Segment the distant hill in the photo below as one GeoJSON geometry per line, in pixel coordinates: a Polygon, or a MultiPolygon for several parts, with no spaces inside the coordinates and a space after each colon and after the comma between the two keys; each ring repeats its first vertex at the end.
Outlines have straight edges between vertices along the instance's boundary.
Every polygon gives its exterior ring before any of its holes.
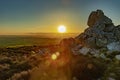
{"type": "Polygon", "coordinates": [[[28,33],[28,35],[41,36],[39,37],[46,38],[65,38],[74,37],[78,35],[80,33],[28,33]]]}

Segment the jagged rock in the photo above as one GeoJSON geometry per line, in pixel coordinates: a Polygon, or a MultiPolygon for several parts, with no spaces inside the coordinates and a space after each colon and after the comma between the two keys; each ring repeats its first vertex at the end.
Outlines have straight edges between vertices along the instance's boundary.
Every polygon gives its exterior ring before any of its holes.
{"type": "Polygon", "coordinates": [[[84,37],[86,35],[90,37],[101,37],[102,33],[103,34],[105,33],[99,29],[95,27],[93,28],[87,28],[84,33],[85,34],[84,37]]]}
{"type": "Polygon", "coordinates": [[[89,51],[90,49],[86,47],[84,47],[80,49],[79,52],[84,55],[86,55],[89,51]]]}
{"type": "Polygon", "coordinates": [[[108,50],[113,51],[120,51],[120,42],[114,42],[107,45],[108,50]]]}
{"type": "MultiPolygon", "coordinates": [[[[101,80],[107,80],[105,79],[112,80],[119,80],[120,66],[119,68],[120,62],[120,53],[119,55],[120,49],[120,24],[119,26],[115,26],[112,22],[112,20],[106,16],[104,14],[102,10],[99,10],[92,12],[89,17],[88,22],[88,28],[82,33],[74,39],[66,39],[62,40],[60,44],[63,49],[65,50],[64,54],[71,50],[71,53],[75,54],[73,55],[75,56],[70,58],[73,59],[73,63],[77,64],[74,66],[73,64],[72,74],[75,79],[82,80],[89,80],[87,79],[93,80],[88,77],[84,76],[86,77],[84,79],[83,75],[85,71],[85,75],[93,73],[90,77],[95,73],[96,75],[96,72],[101,71],[99,68],[98,70],[98,65],[101,65],[99,64],[104,63],[104,66],[106,70],[103,70],[102,74],[103,78],[99,78],[100,77],[93,79],[95,80],[99,79],[98,78],[101,80]],[[97,66],[96,68],[91,62],[89,63],[85,63],[88,62],[89,61],[82,59],[82,57],[81,56],[92,58],[88,60],[95,59],[101,60],[101,62],[96,62],[96,60],[93,60],[97,66]],[[112,76],[114,73],[114,77],[112,77],[108,74],[113,73],[112,76]],[[84,70],[84,68],[86,68],[89,70],[84,70]],[[84,63],[86,64],[84,65],[80,63],[84,63]],[[83,54],[83,55],[79,55],[79,54],[83,54]],[[90,73],[88,72],[90,69],[90,73]],[[78,57],[80,58],[75,58],[78,57]],[[98,71],[94,71],[95,70],[96,70],[98,71]],[[74,61],[75,60],[77,61],[74,61]]],[[[68,54],[66,58],[65,56],[66,60],[68,58],[68,54]]],[[[101,66],[99,67],[103,69],[103,66],[101,66]]]]}
{"type": "Polygon", "coordinates": [[[96,42],[97,47],[105,47],[107,43],[107,39],[105,38],[100,38],[98,39],[97,37],[96,42]]]}
{"type": "Polygon", "coordinates": [[[105,16],[104,15],[103,11],[99,10],[95,11],[93,11],[90,15],[88,19],[88,24],[87,22],[88,26],[93,27],[91,26],[95,25],[96,22],[101,19],[101,17],[105,16]]]}
{"type": "Polygon", "coordinates": [[[95,25],[97,22],[107,24],[112,24],[112,20],[105,16],[102,10],[96,10],[98,11],[93,11],[90,15],[88,19],[88,24],[87,22],[88,26],[90,26],[91,27],[95,25]]]}
{"type": "Polygon", "coordinates": [[[115,58],[118,60],[120,60],[120,55],[116,55],[115,58]]]}
{"type": "Polygon", "coordinates": [[[88,23],[87,23],[89,27],[86,29],[85,30],[83,33],[76,37],[76,40],[81,44],[84,46],[91,48],[104,48],[102,47],[106,48],[108,44],[115,42],[120,42],[120,26],[114,26],[114,24],[113,24],[111,19],[104,15],[104,14],[102,10],[96,10],[98,11],[93,11],[90,15],[88,19],[88,23]]]}
{"type": "Polygon", "coordinates": [[[116,80],[116,79],[109,77],[108,80],[116,80]]]}
{"type": "Polygon", "coordinates": [[[103,54],[101,54],[98,56],[104,59],[107,57],[103,54]]]}
{"type": "Polygon", "coordinates": [[[120,41],[120,25],[119,25],[117,26],[116,26],[115,30],[114,28],[114,33],[118,40],[120,41]]]}
{"type": "Polygon", "coordinates": [[[110,39],[115,38],[114,33],[109,32],[105,32],[104,35],[107,39],[110,39]]]}
{"type": "Polygon", "coordinates": [[[105,29],[106,25],[104,23],[100,23],[98,22],[93,26],[97,29],[99,29],[99,31],[103,31],[105,29]]]}
{"type": "Polygon", "coordinates": [[[90,49],[90,54],[97,56],[96,54],[99,54],[100,52],[101,51],[96,49],[92,48],[94,49],[90,49]]]}
{"type": "MultiPolygon", "coordinates": [[[[102,10],[96,10],[98,11],[93,11],[90,15],[87,22],[88,26],[88,27],[85,31],[75,38],[75,41],[77,41],[77,46],[76,46],[72,48],[72,52],[76,55],[77,54],[81,54],[86,55],[93,58],[94,57],[98,59],[103,60],[104,65],[106,68],[106,69],[102,74],[103,77],[98,79],[103,80],[120,80],[119,76],[120,70],[120,66],[119,68],[120,62],[120,53],[119,55],[120,49],[120,24],[119,26],[115,26],[112,22],[112,20],[106,16],[104,14],[102,10]],[[111,77],[110,73],[113,73],[111,77]],[[78,46],[79,45],[81,46],[78,46]]],[[[74,76],[78,79],[83,80],[89,80],[87,79],[82,79],[80,73],[80,72],[84,72],[86,71],[81,71],[83,67],[80,66],[83,66],[79,64],[82,62],[76,63],[77,65],[74,67],[79,66],[79,67],[73,71],[77,71],[73,74],[79,76],[74,76]]],[[[88,68],[91,69],[91,63],[89,66],[87,65],[88,68]]],[[[98,65],[101,63],[97,64],[98,65]]],[[[84,61],[83,59],[82,61],[84,61]]],[[[91,72],[93,72],[92,70],[91,72]]],[[[102,69],[102,66],[101,67],[102,69]]]]}
{"type": "Polygon", "coordinates": [[[78,44],[80,45],[78,45],[75,47],[71,49],[73,54],[76,55],[80,54],[79,53],[79,51],[82,47],[82,45],[78,44]]]}
{"type": "Polygon", "coordinates": [[[66,48],[70,48],[74,46],[76,43],[74,38],[70,38],[66,39],[63,39],[60,43],[60,47],[66,49],[66,48]]]}
{"type": "Polygon", "coordinates": [[[113,25],[106,25],[104,29],[105,32],[109,32],[114,31],[112,30],[116,27],[113,25]]]}
{"type": "Polygon", "coordinates": [[[84,44],[86,39],[87,39],[87,35],[86,35],[82,33],[80,35],[76,37],[76,40],[78,44],[82,44],[83,45],[84,44]]]}
{"type": "Polygon", "coordinates": [[[80,49],[81,47],[82,49],[82,45],[78,44],[80,45],[78,45],[73,49],[76,51],[80,49]]]}
{"type": "Polygon", "coordinates": [[[95,41],[96,38],[95,37],[91,37],[87,39],[86,38],[84,45],[87,47],[92,48],[96,47],[96,42],[95,44],[96,39],[95,41]]]}
{"type": "Polygon", "coordinates": [[[69,38],[67,39],[68,38],[64,39],[60,42],[59,46],[60,44],[60,49],[61,55],[59,55],[65,58],[67,58],[66,61],[69,61],[71,55],[74,55],[70,53],[72,53],[72,48],[76,46],[76,43],[74,38],[69,38]]]}

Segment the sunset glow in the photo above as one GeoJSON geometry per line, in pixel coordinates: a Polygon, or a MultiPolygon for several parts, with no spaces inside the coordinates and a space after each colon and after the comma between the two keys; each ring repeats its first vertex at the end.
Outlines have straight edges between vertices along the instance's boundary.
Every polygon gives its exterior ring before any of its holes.
{"type": "Polygon", "coordinates": [[[66,31],[66,27],[64,25],[60,25],[58,28],[58,32],[61,33],[65,33],[66,31]]]}

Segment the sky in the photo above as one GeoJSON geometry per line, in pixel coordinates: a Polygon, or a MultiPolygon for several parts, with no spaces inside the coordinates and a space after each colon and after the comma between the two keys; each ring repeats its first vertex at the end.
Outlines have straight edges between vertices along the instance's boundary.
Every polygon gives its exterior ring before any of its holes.
{"type": "Polygon", "coordinates": [[[106,15],[112,19],[115,24],[116,25],[120,24],[120,9],[119,11],[120,5],[120,0],[0,0],[0,34],[17,34],[36,33],[56,33],[57,31],[57,27],[60,25],[65,25],[68,33],[80,33],[84,31],[84,29],[88,27],[87,25],[87,21],[88,17],[91,12],[96,10],[99,9],[103,10],[105,14],[106,15]]]}

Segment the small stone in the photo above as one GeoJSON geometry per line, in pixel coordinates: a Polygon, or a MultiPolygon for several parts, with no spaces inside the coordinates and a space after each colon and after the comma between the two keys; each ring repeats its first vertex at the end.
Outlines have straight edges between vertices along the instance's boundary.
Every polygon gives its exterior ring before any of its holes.
{"type": "Polygon", "coordinates": [[[31,54],[35,54],[35,51],[31,51],[31,54]]]}
{"type": "Polygon", "coordinates": [[[84,47],[78,51],[80,52],[80,53],[84,55],[86,55],[89,51],[90,49],[86,47],[84,47]]]}
{"type": "Polygon", "coordinates": [[[102,38],[100,39],[96,39],[96,45],[99,47],[105,47],[107,43],[107,39],[106,38],[102,38]]]}
{"type": "Polygon", "coordinates": [[[94,55],[95,54],[99,54],[101,52],[99,50],[95,49],[90,49],[90,53],[94,55]]]}
{"type": "Polygon", "coordinates": [[[110,51],[120,51],[120,42],[115,42],[108,44],[107,47],[110,51]]]}
{"type": "Polygon", "coordinates": [[[103,54],[100,54],[100,57],[104,59],[107,57],[103,54]]]}
{"type": "Polygon", "coordinates": [[[91,37],[85,40],[85,46],[89,47],[90,48],[96,48],[96,43],[95,42],[96,38],[95,37],[91,37]]]}
{"type": "Polygon", "coordinates": [[[115,76],[117,74],[113,73],[110,73],[110,76],[115,76]]]}
{"type": "Polygon", "coordinates": [[[116,80],[116,79],[109,77],[108,80],[116,80]]]}
{"type": "Polygon", "coordinates": [[[87,67],[88,69],[92,69],[93,68],[93,64],[88,64],[87,67]]]}
{"type": "Polygon", "coordinates": [[[74,76],[72,80],[79,80],[75,77],[74,76]]]}
{"type": "Polygon", "coordinates": [[[105,32],[109,32],[113,31],[113,30],[115,26],[113,25],[107,25],[104,29],[105,32]]]}
{"type": "Polygon", "coordinates": [[[120,60],[120,55],[116,55],[115,58],[118,60],[120,60]]]}

